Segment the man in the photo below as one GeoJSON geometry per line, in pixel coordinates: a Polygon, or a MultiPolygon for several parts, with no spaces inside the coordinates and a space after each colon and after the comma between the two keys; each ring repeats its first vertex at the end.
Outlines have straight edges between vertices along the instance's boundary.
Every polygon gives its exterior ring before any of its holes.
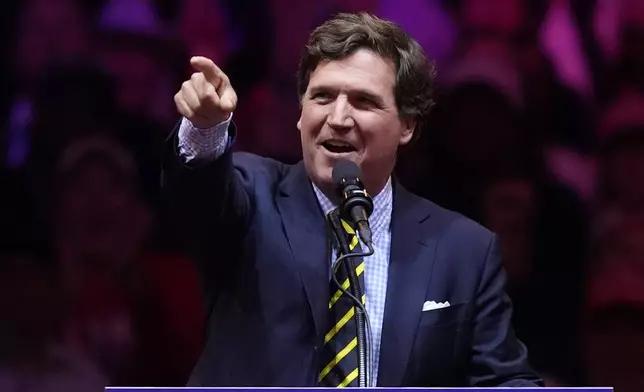
{"type": "Polygon", "coordinates": [[[372,334],[372,379],[380,386],[534,386],[542,383],[528,366],[526,348],[516,339],[510,325],[510,302],[503,292],[504,280],[495,236],[473,222],[407,192],[391,175],[399,146],[409,143],[430,109],[434,72],[418,44],[393,24],[365,14],[340,14],[313,31],[303,55],[297,80],[302,112],[297,125],[301,136],[304,160],[293,166],[249,154],[230,152],[237,131],[231,119],[238,98],[225,74],[209,59],[197,57],[190,60],[196,71],[174,98],[182,120],[172,137],[163,181],[190,222],[188,226],[197,245],[209,317],[207,343],[191,378],[191,386],[358,386],[355,345],[337,346],[329,328],[334,327],[334,289],[330,282],[330,264],[338,251],[331,248],[325,215],[334,209],[335,194],[331,177],[333,165],[340,159],[350,159],[361,167],[366,190],[373,196],[374,210],[369,219],[376,253],[364,259],[364,287],[372,334]]]}

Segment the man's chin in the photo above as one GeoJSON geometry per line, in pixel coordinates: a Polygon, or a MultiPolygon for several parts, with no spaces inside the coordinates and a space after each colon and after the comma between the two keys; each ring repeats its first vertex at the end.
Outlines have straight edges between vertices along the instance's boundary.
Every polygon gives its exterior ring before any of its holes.
{"type": "Polygon", "coordinates": [[[333,198],[328,195],[335,193],[332,176],[334,166],[343,159],[347,159],[358,163],[358,154],[354,152],[347,154],[328,154],[320,153],[316,154],[312,162],[305,162],[308,175],[311,181],[330,198],[333,198]]]}
{"type": "Polygon", "coordinates": [[[319,189],[324,193],[328,195],[329,190],[332,189],[332,166],[326,162],[318,159],[314,162],[305,162],[306,169],[309,180],[319,189]]]}

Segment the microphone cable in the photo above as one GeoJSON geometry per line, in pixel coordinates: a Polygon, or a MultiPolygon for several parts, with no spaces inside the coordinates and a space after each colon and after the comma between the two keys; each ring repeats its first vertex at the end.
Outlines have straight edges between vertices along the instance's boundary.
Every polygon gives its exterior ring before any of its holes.
{"type": "MultiPolygon", "coordinates": [[[[359,383],[361,387],[373,387],[371,378],[374,359],[372,350],[373,340],[371,325],[367,311],[361,300],[342,287],[336,276],[337,269],[341,266],[342,262],[350,258],[367,257],[373,255],[374,249],[371,243],[366,244],[370,251],[357,253],[347,253],[337,258],[331,267],[331,275],[334,283],[342,293],[352,300],[356,309],[357,325],[357,332],[358,352],[363,354],[359,356],[359,383]],[[366,325],[367,341],[364,348],[364,326],[366,325]]],[[[351,287],[358,287],[352,277],[355,277],[355,268],[353,268],[354,273],[348,273],[351,287]]],[[[362,273],[366,274],[366,271],[362,273]]]]}

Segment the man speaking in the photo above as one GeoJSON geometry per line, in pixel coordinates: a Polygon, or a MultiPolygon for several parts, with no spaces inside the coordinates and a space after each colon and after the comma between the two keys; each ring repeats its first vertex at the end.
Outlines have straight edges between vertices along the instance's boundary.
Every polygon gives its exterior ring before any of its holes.
{"type": "Polygon", "coordinates": [[[407,192],[392,175],[399,147],[410,142],[430,111],[434,71],[418,44],[396,25],[366,14],[340,14],[314,30],[303,53],[297,79],[302,112],[297,124],[301,137],[304,161],[292,166],[250,154],[230,152],[238,131],[231,119],[238,99],[225,73],[206,57],[191,58],[195,72],[175,96],[176,107],[183,118],[168,142],[163,183],[186,219],[198,256],[208,313],[207,343],[188,384],[195,386],[481,386],[541,386],[541,381],[528,365],[526,348],[514,335],[510,324],[511,304],[504,292],[504,279],[497,241],[492,233],[468,219],[407,192]]]}

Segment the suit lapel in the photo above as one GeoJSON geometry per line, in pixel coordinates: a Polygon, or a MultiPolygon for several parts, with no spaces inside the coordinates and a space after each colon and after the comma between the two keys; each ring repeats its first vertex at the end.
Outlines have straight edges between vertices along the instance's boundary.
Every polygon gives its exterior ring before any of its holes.
{"type": "Polygon", "coordinates": [[[428,233],[429,227],[430,204],[406,191],[402,186],[396,184],[392,217],[392,241],[388,274],[387,292],[380,354],[378,386],[396,386],[402,383],[411,351],[431,275],[434,260],[435,238],[428,233]]]}
{"type": "Polygon", "coordinates": [[[327,307],[329,295],[328,270],[330,263],[330,245],[328,241],[326,221],[307,176],[302,162],[291,168],[281,184],[277,199],[277,206],[280,212],[286,235],[295,260],[295,264],[300,273],[305,292],[309,301],[316,329],[316,336],[322,339],[326,325],[327,307]]]}

